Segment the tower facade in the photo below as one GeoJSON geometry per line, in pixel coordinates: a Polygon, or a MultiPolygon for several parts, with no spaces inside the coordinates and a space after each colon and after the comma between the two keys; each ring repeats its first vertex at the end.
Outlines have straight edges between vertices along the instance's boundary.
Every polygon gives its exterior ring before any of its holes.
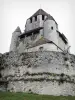
{"type": "Polygon", "coordinates": [[[13,37],[12,39],[10,51],[12,51],[17,50],[19,53],[24,52],[32,52],[41,50],[46,51],[54,51],[61,52],[65,50],[67,50],[68,46],[69,47],[67,38],[63,35],[65,34],[60,33],[58,29],[58,25],[54,18],[49,14],[44,11],[45,10],[40,9],[35,13],[31,16],[31,17],[27,19],[25,26],[25,31],[21,34],[20,34],[21,32],[19,31],[15,33],[12,34],[15,34],[11,37],[13,37]],[[16,41],[19,44],[17,45],[16,46],[16,41]]]}

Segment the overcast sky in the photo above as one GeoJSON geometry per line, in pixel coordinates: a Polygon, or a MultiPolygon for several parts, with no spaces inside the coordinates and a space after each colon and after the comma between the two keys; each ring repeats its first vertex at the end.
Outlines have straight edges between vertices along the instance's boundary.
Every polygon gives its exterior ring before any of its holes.
{"type": "Polygon", "coordinates": [[[23,32],[25,28],[26,19],[28,18],[37,11],[40,7],[48,13],[53,16],[57,23],[58,23],[59,30],[62,34],[63,32],[67,38],[68,38],[70,46],[71,46],[70,50],[72,54],[75,54],[75,0],[0,0],[0,53],[4,53],[9,51],[9,49],[11,41],[12,33],[16,28],[17,26],[21,26],[20,27],[22,31],[23,32]]]}

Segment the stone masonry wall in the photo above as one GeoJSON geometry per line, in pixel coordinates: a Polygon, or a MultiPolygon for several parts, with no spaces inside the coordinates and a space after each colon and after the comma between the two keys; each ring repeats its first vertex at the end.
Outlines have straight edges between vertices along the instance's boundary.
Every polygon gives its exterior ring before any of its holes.
{"type": "Polygon", "coordinates": [[[50,52],[47,51],[43,52],[38,52],[22,53],[18,54],[17,52],[12,52],[3,54],[1,59],[2,59],[0,63],[1,67],[5,68],[1,70],[2,80],[6,80],[8,82],[7,86],[7,90],[13,92],[11,91],[18,92],[31,92],[41,94],[58,95],[75,95],[75,56],[70,54],[68,55],[63,54],[65,53],[55,52],[50,52]]]}

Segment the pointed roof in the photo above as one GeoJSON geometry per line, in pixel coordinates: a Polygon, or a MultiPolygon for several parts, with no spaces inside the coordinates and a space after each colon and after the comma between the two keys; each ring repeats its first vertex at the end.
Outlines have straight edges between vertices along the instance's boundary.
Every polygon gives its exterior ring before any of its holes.
{"type": "Polygon", "coordinates": [[[45,21],[49,19],[52,20],[54,20],[56,22],[54,18],[49,14],[48,14],[46,19],[45,20],[45,21]]]}
{"type": "Polygon", "coordinates": [[[40,9],[34,13],[30,18],[34,17],[38,15],[43,15],[47,16],[46,21],[47,19],[54,20],[56,23],[57,25],[57,23],[53,17],[42,9],[40,9]]]}
{"type": "Polygon", "coordinates": [[[35,13],[29,18],[34,17],[38,15],[46,15],[47,17],[48,13],[47,14],[44,10],[40,9],[37,11],[35,12],[37,13],[35,13]]]}
{"type": "Polygon", "coordinates": [[[63,33],[60,33],[57,29],[57,33],[59,33],[59,35],[65,43],[68,43],[68,39],[66,37],[63,33]]]}
{"type": "Polygon", "coordinates": [[[19,26],[15,29],[14,33],[15,32],[21,32],[21,30],[19,26]]]}

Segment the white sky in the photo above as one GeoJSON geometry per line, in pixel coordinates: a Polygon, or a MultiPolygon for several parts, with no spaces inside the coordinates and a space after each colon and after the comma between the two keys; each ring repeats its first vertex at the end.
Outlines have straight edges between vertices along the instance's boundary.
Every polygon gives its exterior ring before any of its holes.
{"type": "Polygon", "coordinates": [[[65,34],[65,35],[68,39],[71,46],[71,50],[70,48],[71,53],[75,54],[75,46],[74,42],[75,42],[74,40],[75,36],[75,1],[73,0],[0,0],[0,53],[8,52],[9,50],[10,45],[11,41],[12,33],[16,28],[17,26],[21,26],[20,27],[23,33],[24,29],[26,20],[28,18],[37,11],[40,7],[41,4],[41,8],[54,17],[54,18],[58,24],[59,30],[60,32],[65,34]]]}

